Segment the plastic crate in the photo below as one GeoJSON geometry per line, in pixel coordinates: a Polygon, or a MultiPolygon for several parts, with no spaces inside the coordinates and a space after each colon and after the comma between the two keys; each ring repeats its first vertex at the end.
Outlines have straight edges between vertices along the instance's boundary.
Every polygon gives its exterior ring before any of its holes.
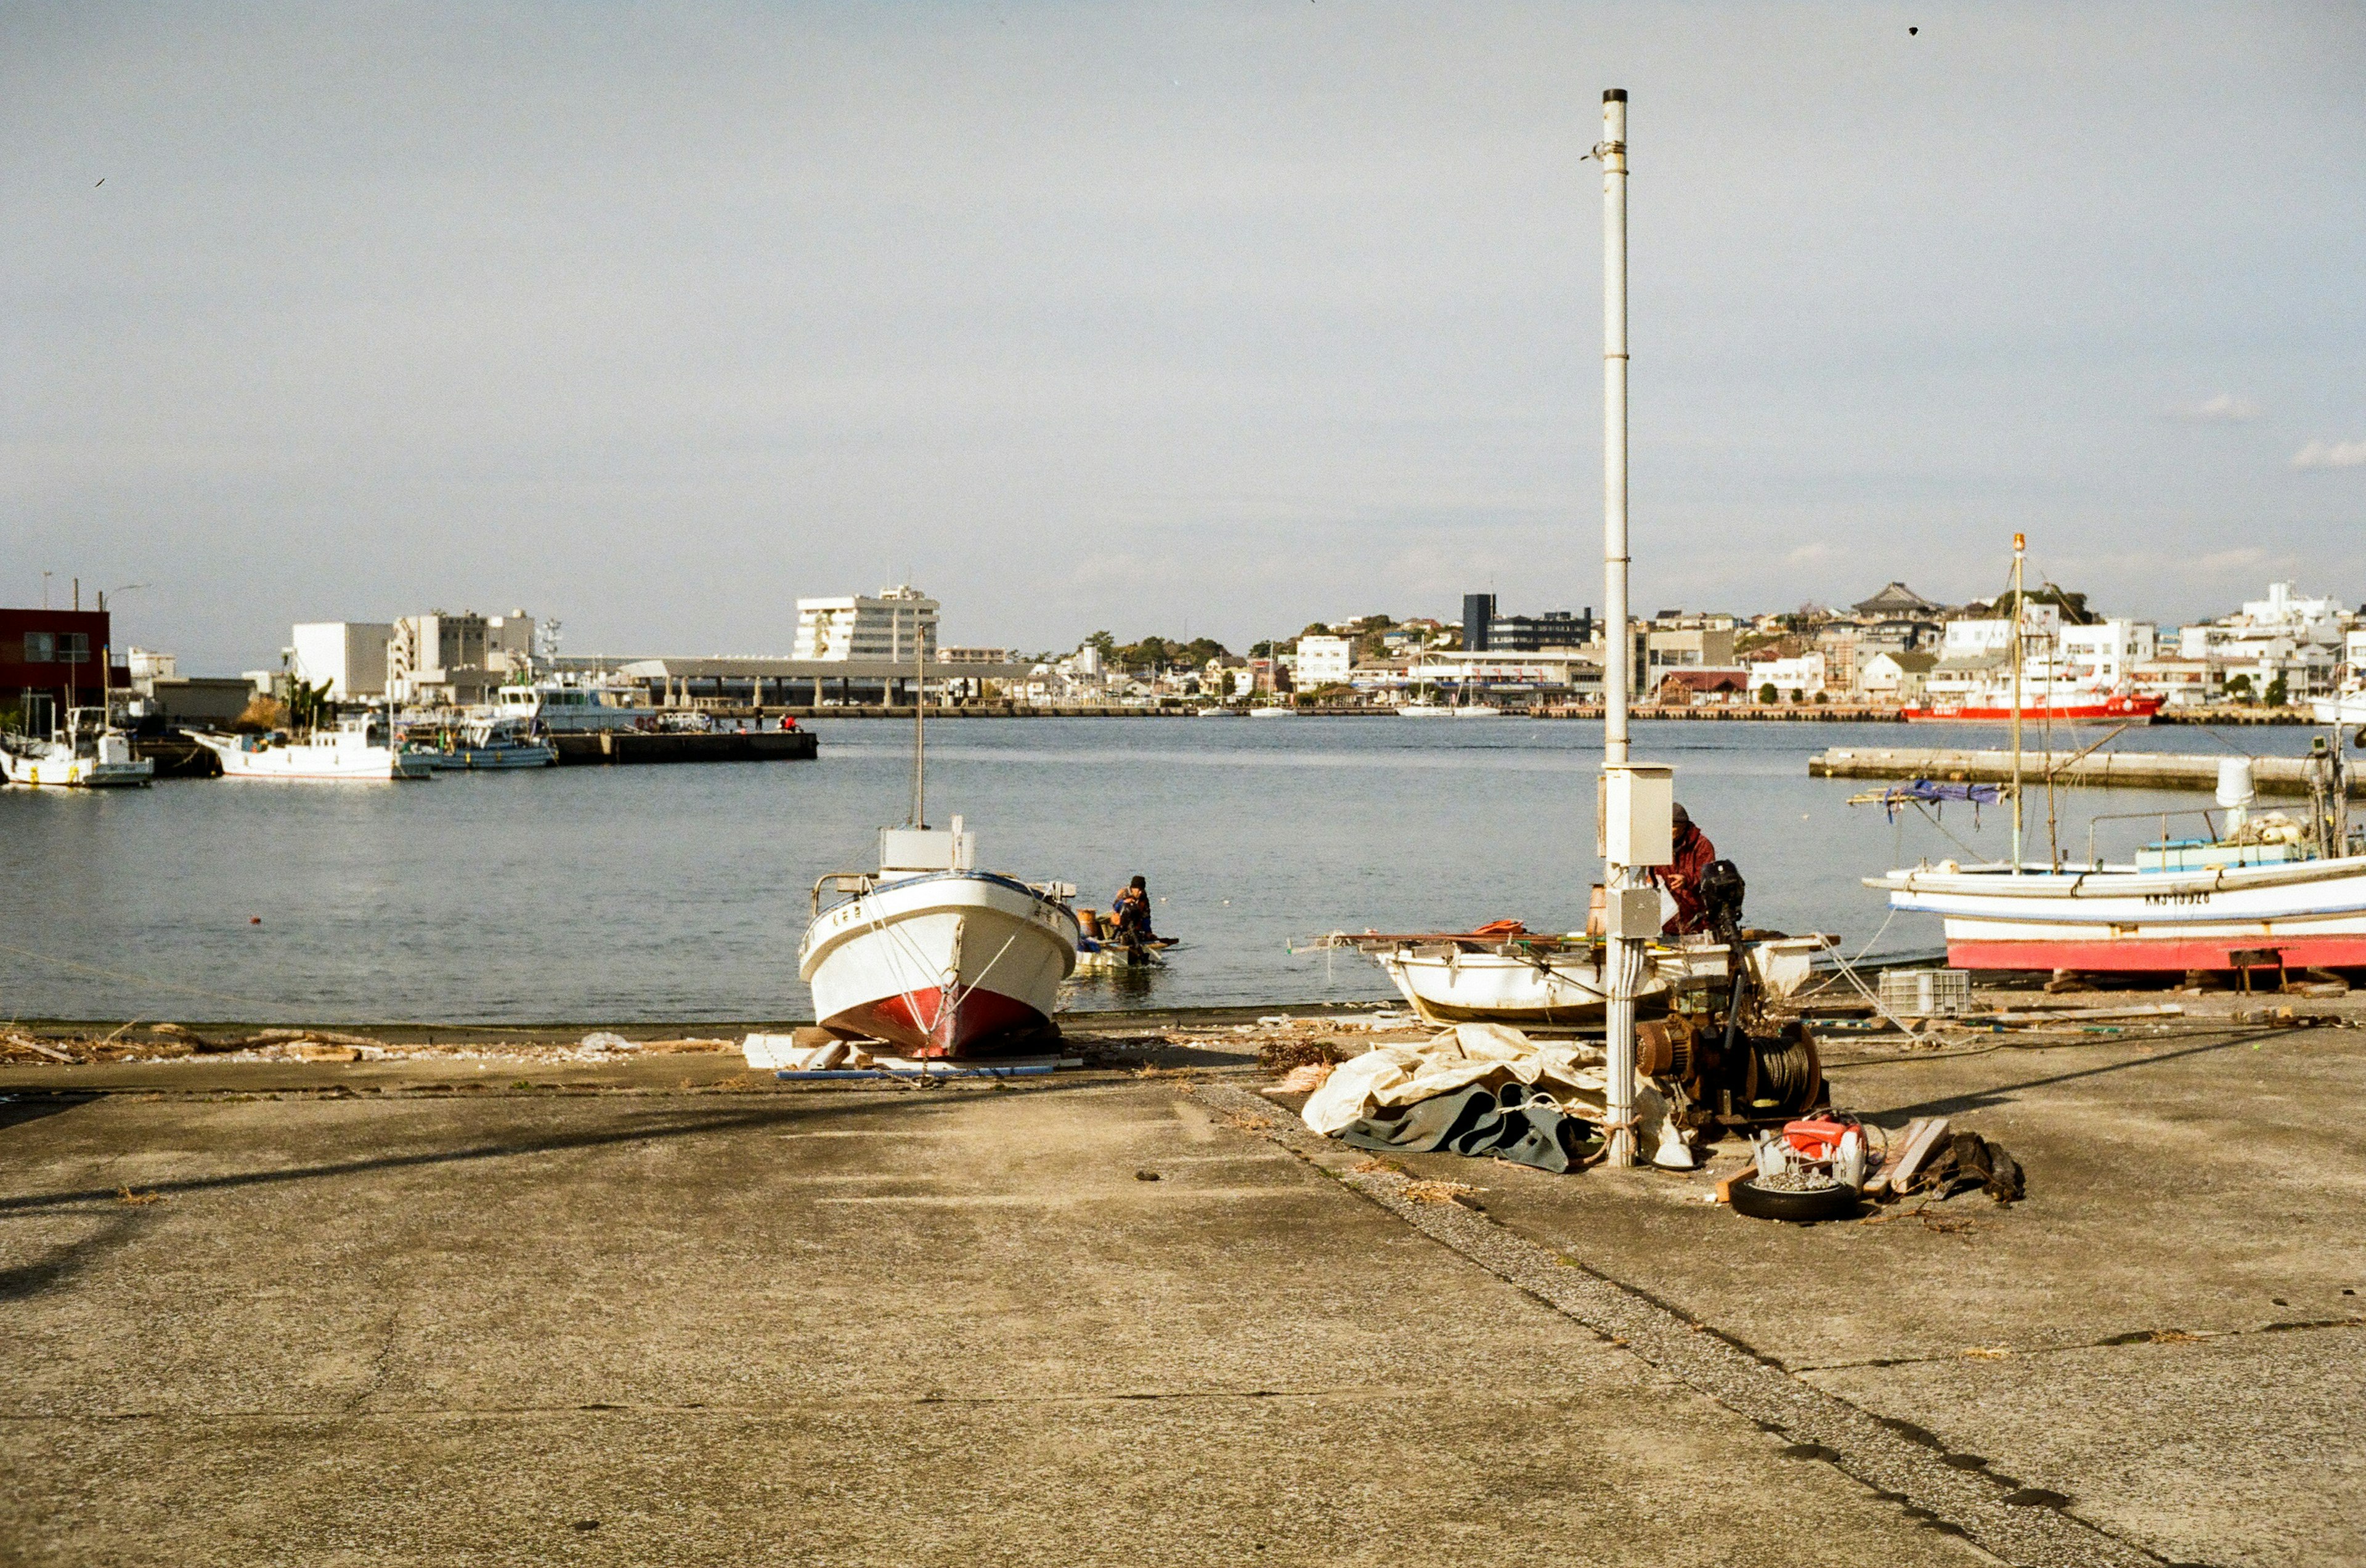
{"type": "Polygon", "coordinates": [[[1883,1008],[1901,1017],[1958,1017],[1968,1011],[1970,999],[1970,976],[1967,972],[1951,969],[1889,969],[1879,974],[1879,996],[1883,1008]]]}

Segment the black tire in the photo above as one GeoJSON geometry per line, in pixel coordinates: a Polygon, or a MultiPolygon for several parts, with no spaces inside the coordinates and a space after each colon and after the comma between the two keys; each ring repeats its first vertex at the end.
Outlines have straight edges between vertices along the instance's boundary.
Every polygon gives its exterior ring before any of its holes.
{"type": "Polygon", "coordinates": [[[1855,1212],[1860,1201],[1858,1192],[1845,1186],[1806,1191],[1768,1190],[1758,1188],[1752,1179],[1735,1183],[1730,1191],[1730,1204],[1736,1213],[1751,1217],[1796,1223],[1812,1223],[1845,1218],[1855,1212]]]}

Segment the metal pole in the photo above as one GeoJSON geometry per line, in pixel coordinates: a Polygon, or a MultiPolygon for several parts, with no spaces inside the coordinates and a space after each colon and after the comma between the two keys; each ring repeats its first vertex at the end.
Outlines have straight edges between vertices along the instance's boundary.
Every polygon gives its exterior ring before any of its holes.
{"type": "Polygon", "coordinates": [[[2014,810],[2011,834],[2011,874],[2021,875],[2022,857],[2022,727],[2023,649],[2022,638],[2025,536],[2017,532],[2013,537],[2013,592],[2010,635],[2010,654],[2011,675],[2011,743],[2012,755],[2011,780],[2014,810]]]}
{"type": "Polygon", "coordinates": [[[1604,333],[1606,647],[1604,669],[1606,762],[1618,763],[1628,761],[1628,694],[1632,684],[1628,600],[1627,205],[1627,93],[1614,87],[1603,95],[1603,141],[1596,152],[1604,172],[1604,333]]]}
{"type": "MultiPolygon", "coordinates": [[[[1628,698],[1632,683],[1628,591],[1627,213],[1627,92],[1614,88],[1603,94],[1603,140],[1595,151],[1604,174],[1604,359],[1606,642],[1604,669],[1606,771],[1629,761],[1628,698]]],[[[1606,1082],[1607,1163],[1616,1168],[1634,1166],[1636,1155],[1633,1095],[1636,1055],[1635,1011],[1644,960],[1644,939],[1622,933],[1606,942],[1606,1082]]],[[[1606,858],[1605,881],[1610,898],[1633,883],[1634,869],[1606,858]]]]}
{"type": "Polygon", "coordinates": [[[916,638],[915,720],[914,794],[912,819],[914,828],[925,828],[925,644],[916,638]]]}

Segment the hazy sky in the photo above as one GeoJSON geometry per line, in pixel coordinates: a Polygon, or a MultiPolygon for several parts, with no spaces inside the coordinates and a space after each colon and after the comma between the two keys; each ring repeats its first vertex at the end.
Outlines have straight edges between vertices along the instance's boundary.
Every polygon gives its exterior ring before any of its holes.
{"type": "Polygon", "coordinates": [[[1456,614],[1461,592],[1493,587],[1508,612],[1600,604],[1600,174],[1589,161],[1605,85],[1632,92],[1637,607],[1778,608],[1860,598],[1893,576],[1942,599],[1992,592],[2020,527],[2040,569],[2111,607],[2171,618],[2225,610],[2275,575],[2366,598],[2366,9],[2354,6],[1238,4],[882,4],[869,6],[6,6],[0,17],[0,602],[127,583],[118,633],[211,671],[272,662],[292,620],[519,606],[564,618],[567,651],[786,651],[796,595],[869,591],[908,577],[946,600],[949,640],[1063,648],[1096,627],[1252,638],[1352,613],[1456,614]]]}

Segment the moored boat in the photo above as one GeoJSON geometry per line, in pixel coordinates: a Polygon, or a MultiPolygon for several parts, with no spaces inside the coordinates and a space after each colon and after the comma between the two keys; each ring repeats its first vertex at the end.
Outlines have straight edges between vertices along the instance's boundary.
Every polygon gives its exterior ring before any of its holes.
{"type": "MultiPolygon", "coordinates": [[[[2044,694],[2033,688],[2019,706],[2019,716],[2023,724],[2132,722],[2149,720],[2162,709],[2164,697],[2085,692],[2044,694]]],[[[1983,693],[1964,701],[1903,707],[1902,717],[1910,722],[1952,721],[1959,722],[2010,723],[2016,714],[2009,693],[1983,693]]]]}
{"type": "Polygon", "coordinates": [[[64,726],[48,740],[18,736],[0,737],[0,775],[9,783],[36,787],[100,788],[146,786],[153,781],[153,760],[135,757],[130,736],[109,725],[104,708],[70,709],[64,726]]]}
{"type": "Polygon", "coordinates": [[[303,737],[229,735],[191,732],[191,738],[217,754],[225,777],[316,781],[378,781],[432,779],[436,766],[426,755],[400,751],[375,716],[355,716],[341,720],[333,729],[317,729],[303,737]]]}
{"type": "Polygon", "coordinates": [[[410,754],[426,757],[436,769],[444,771],[494,771],[556,766],[558,757],[555,747],[527,732],[524,720],[513,718],[472,719],[441,746],[413,750],[410,754]]]}

